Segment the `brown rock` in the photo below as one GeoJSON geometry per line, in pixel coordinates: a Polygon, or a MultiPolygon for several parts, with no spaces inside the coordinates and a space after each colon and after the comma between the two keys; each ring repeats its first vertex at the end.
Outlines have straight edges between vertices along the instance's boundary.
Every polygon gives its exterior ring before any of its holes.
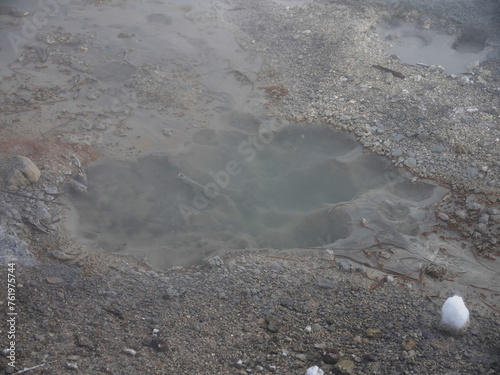
{"type": "Polygon", "coordinates": [[[402,342],[402,346],[404,350],[409,351],[414,350],[416,346],[416,342],[412,339],[411,338],[407,338],[402,342]]]}
{"type": "Polygon", "coordinates": [[[350,360],[344,359],[341,360],[335,364],[334,368],[336,372],[337,373],[343,375],[348,375],[353,373],[354,369],[354,362],[350,360]]]}
{"type": "Polygon", "coordinates": [[[370,338],[376,338],[381,337],[382,333],[380,329],[378,329],[368,328],[365,333],[366,333],[366,336],[370,338]]]}
{"type": "Polygon", "coordinates": [[[16,189],[29,183],[36,183],[40,177],[41,173],[37,166],[28,158],[23,156],[14,156],[11,160],[11,170],[7,178],[7,182],[10,189],[16,189]]]}

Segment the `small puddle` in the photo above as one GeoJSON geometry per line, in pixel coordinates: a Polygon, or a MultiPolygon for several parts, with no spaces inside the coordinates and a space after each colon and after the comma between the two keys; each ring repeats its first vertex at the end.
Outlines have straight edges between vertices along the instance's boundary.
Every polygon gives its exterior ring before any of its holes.
{"type": "MultiPolygon", "coordinates": [[[[201,129],[193,135],[194,143],[183,152],[175,155],[148,156],[135,161],[107,161],[89,168],[87,173],[89,184],[87,194],[72,193],[71,199],[79,214],[78,234],[87,240],[96,242],[107,251],[132,253],[146,255],[151,263],[160,269],[176,265],[191,265],[216,252],[236,249],[317,247],[353,236],[359,240],[364,238],[356,229],[362,218],[371,216],[369,211],[357,214],[348,206],[356,207],[368,193],[381,190],[387,193],[379,198],[385,201],[390,194],[389,203],[385,202],[383,216],[403,226],[412,206],[423,205],[433,195],[435,187],[419,183],[406,193],[405,179],[386,161],[373,155],[363,153],[353,138],[327,129],[321,126],[295,126],[276,132],[261,124],[249,114],[232,116],[232,129],[222,130],[201,129]],[[260,125],[254,136],[240,129],[260,125]],[[411,202],[405,199],[410,194],[411,202]]],[[[419,224],[407,223],[409,228],[404,229],[409,236],[420,232],[419,224]]],[[[373,206],[374,214],[382,208],[373,206]]],[[[380,220],[373,215],[373,224],[380,220]]],[[[405,239],[399,239],[399,245],[404,244],[405,239]]]]}
{"type": "Polygon", "coordinates": [[[393,19],[385,25],[378,28],[379,37],[392,44],[385,52],[396,55],[403,61],[412,64],[422,63],[429,65],[441,65],[448,73],[453,74],[465,73],[485,59],[491,50],[487,43],[488,35],[483,31],[476,28],[465,29],[458,36],[431,29],[425,29],[415,23],[405,22],[393,19]]]}

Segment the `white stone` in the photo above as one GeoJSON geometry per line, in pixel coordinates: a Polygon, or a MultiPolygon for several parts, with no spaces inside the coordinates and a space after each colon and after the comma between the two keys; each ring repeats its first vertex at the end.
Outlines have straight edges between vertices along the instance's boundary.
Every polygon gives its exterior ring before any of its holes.
{"type": "Polygon", "coordinates": [[[469,323],[469,312],[461,296],[456,295],[448,298],[445,302],[442,309],[441,320],[441,328],[452,333],[460,334],[465,332],[468,327],[469,323]]]}
{"type": "Polygon", "coordinates": [[[312,366],[314,367],[311,367],[307,370],[306,375],[324,375],[324,371],[317,366],[312,366]]]}

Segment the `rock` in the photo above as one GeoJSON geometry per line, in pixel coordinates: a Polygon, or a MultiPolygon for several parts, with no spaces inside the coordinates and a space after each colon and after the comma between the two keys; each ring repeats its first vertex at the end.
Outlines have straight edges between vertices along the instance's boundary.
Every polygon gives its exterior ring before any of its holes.
{"type": "Polygon", "coordinates": [[[457,209],[455,212],[455,214],[459,219],[464,220],[467,218],[467,214],[465,210],[457,209]]]}
{"type": "Polygon", "coordinates": [[[391,153],[392,156],[394,157],[398,157],[402,155],[404,153],[401,150],[397,149],[393,149],[391,153]]]}
{"type": "Polygon", "coordinates": [[[9,189],[17,190],[19,187],[24,186],[30,183],[36,183],[40,177],[41,173],[37,166],[28,158],[23,156],[14,156],[11,160],[11,170],[7,178],[7,182],[9,189]]]}
{"type": "Polygon", "coordinates": [[[266,317],[267,329],[271,332],[275,332],[273,333],[279,332],[280,327],[281,323],[277,317],[273,315],[270,315],[266,317]]]}
{"type": "Polygon", "coordinates": [[[49,284],[58,284],[64,282],[62,281],[64,280],[59,277],[53,277],[47,276],[46,279],[49,284]]]}
{"type": "Polygon", "coordinates": [[[412,339],[410,338],[406,338],[402,343],[402,348],[407,351],[409,351],[414,350],[416,346],[416,342],[412,339]]]}
{"type": "Polygon", "coordinates": [[[66,364],[66,368],[73,370],[78,370],[78,366],[77,363],[71,362],[67,362],[66,364]]]}
{"type": "Polygon", "coordinates": [[[484,224],[488,224],[489,220],[489,216],[488,214],[484,214],[482,215],[481,215],[478,221],[479,223],[484,224]]]}
{"type": "Polygon", "coordinates": [[[317,332],[321,330],[322,327],[317,323],[314,323],[311,327],[313,332],[317,332]]]}
{"type": "Polygon", "coordinates": [[[500,214],[500,210],[494,208],[490,208],[487,210],[488,214],[493,215],[498,215],[500,214]]]}
{"type": "Polygon", "coordinates": [[[351,261],[347,259],[342,259],[337,261],[338,267],[340,270],[347,271],[352,271],[354,268],[351,261]]]}
{"type": "Polygon", "coordinates": [[[10,173],[8,178],[7,179],[8,188],[12,190],[17,190],[19,187],[24,186],[29,184],[29,179],[25,178],[21,171],[20,171],[16,169],[10,173]]]}
{"type": "Polygon", "coordinates": [[[442,309],[441,318],[440,329],[449,332],[453,334],[464,334],[468,327],[470,322],[469,317],[469,311],[465,305],[463,299],[459,295],[455,295],[448,298],[445,302],[442,309]]]}
{"type": "Polygon", "coordinates": [[[414,168],[416,165],[416,159],[412,157],[408,157],[404,162],[404,163],[407,167],[414,168]]]}
{"type": "Polygon", "coordinates": [[[398,134],[396,135],[391,139],[395,142],[398,142],[405,138],[406,137],[402,134],[398,134]]]}
{"type": "Polygon", "coordinates": [[[380,329],[370,328],[368,328],[365,332],[366,336],[369,338],[378,338],[382,336],[382,333],[380,329]]]}
{"type": "Polygon", "coordinates": [[[330,249],[323,249],[317,255],[319,259],[322,259],[332,261],[335,259],[334,255],[334,251],[330,249]]]}
{"type": "Polygon", "coordinates": [[[307,370],[306,375],[323,375],[324,373],[322,369],[321,369],[317,366],[312,366],[307,370]]]}
{"type": "Polygon", "coordinates": [[[334,288],[335,284],[334,281],[326,279],[321,279],[319,280],[317,285],[321,288],[330,289],[334,288]]]}
{"type": "Polygon", "coordinates": [[[204,264],[210,267],[219,267],[223,265],[224,263],[222,259],[218,256],[214,256],[214,257],[207,259],[204,262],[204,264]]]}
{"type": "Polygon", "coordinates": [[[444,145],[440,144],[437,145],[431,148],[431,152],[438,153],[439,153],[443,152],[445,148],[444,145]]]}
{"type": "Polygon", "coordinates": [[[41,221],[50,219],[51,216],[47,208],[43,202],[41,201],[37,201],[37,208],[36,215],[37,219],[41,221]]]}
{"type": "Polygon", "coordinates": [[[471,178],[475,176],[479,173],[477,168],[471,167],[467,168],[466,167],[465,173],[467,177],[471,178]]]}
{"type": "Polygon", "coordinates": [[[125,348],[127,349],[124,349],[124,353],[130,356],[134,356],[138,353],[133,349],[129,348],[125,348]]]}
{"type": "Polygon", "coordinates": [[[350,360],[344,359],[341,360],[335,364],[334,368],[339,374],[346,375],[352,374],[354,371],[354,362],[350,360]]]}
{"type": "Polygon", "coordinates": [[[481,204],[474,202],[468,202],[466,205],[467,209],[476,211],[481,209],[481,204]]]}
{"type": "Polygon", "coordinates": [[[449,216],[445,213],[441,212],[439,212],[437,216],[439,216],[437,217],[444,221],[448,221],[449,220],[449,216]]]}

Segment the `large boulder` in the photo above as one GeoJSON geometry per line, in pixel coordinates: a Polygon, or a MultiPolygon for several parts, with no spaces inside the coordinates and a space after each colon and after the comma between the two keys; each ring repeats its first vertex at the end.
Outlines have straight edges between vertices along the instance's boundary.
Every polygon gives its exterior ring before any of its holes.
{"type": "Polygon", "coordinates": [[[11,169],[7,177],[7,183],[9,189],[17,190],[19,187],[27,185],[31,183],[36,183],[40,177],[41,173],[37,166],[28,158],[23,156],[14,156],[11,160],[11,169]]]}

